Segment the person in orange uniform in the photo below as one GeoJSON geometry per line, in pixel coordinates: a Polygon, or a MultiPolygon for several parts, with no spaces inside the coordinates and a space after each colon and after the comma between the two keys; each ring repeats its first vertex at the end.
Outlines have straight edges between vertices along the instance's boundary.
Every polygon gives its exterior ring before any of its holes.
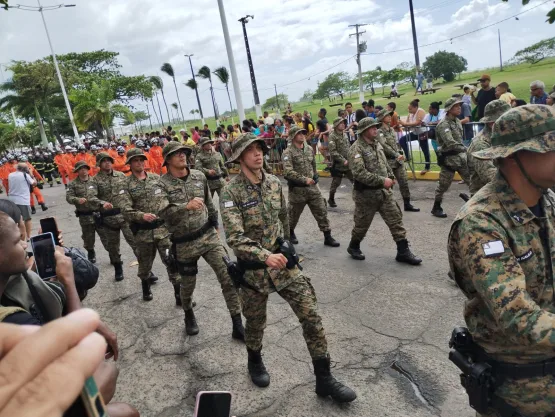
{"type": "MultiPolygon", "coordinates": [[[[96,161],[96,160],[96,156],[99,152],[101,148],[94,144],[90,146],[90,157],[89,157],[91,161],[96,161]]],[[[100,168],[96,166],[96,162],[95,163],[93,167],[92,165],[89,171],[89,176],[94,177],[100,170],[100,168]]]]}
{"type": "Polygon", "coordinates": [[[149,154],[151,158],[156,164],[155,169],[156,169],[155,173],[161,175],[162,166],[164,162],[164,160],[162,156],[162,148],[159,144],[159,139],[157,138],[153,138],[150,140],[151,146],[149,153],[149,154]]]}
{"type": "Polygon", "coordinates": [[[153,160],[151,155],[146,151],[145,144],[142,140],[137,140],[136,143],[136,147],[142,149],[146,158],[145,165],[145,171],[153,173],[156,171],[153,169],[153,165],[155,168],[156,164],[154,160],[153,160]]]}
{"type": "Polygon", "coordinates": [[[126,140],[122,139],[121,138],[120,145],[120,146],[124,148],[125,154],[128,151],[129,147],[129,146],[126,140]]]}
{"type": "MultiPolygon", "coordinates": [[[[34,185],[31,192],[30,199],[31,213],[34,214],[36,213],[34,198],[35,197],[38,203],[41,207],[43,212],[49,209],[45,204],[44,198],[39,188],[35,185],[34,185]]],[[[29,173],[37,180],[37,184],[39,181],[43,181],[43,178],[30,162],[29,163],[27,155],[22,155],[19,159],[19,162],[22,162],[26,164],[29,170],[29,173]]]]}
{"type": "Polygon", "coordinates": [[[111,142],[110,145],[110,150],[109,148],[108,153],[115,161],[115,159],[117,156],[117,145],[115,142],[111,142]]]}
{"type": "Polygon", "coordinates": [[[70,181],[73,181],[76,177],[77,179],[78,174],[73,172],[74,170],[75,163],[77,162],[77,149],[73,148],[74,147],[69,147],[68,151],[66,154],[66,164],[68,171],[68,177],[70,181]]]}
{"type": "Polygon", "coordinates": [[[116,150],[117,150],[117,155],[112,165],[113,170],[122,172],[129,176],[131,172],[130,168],[126,163],[126,159],[125,150],[123,146],[119,146],[116,150]]]}
{"type": "Polygon", "coordinates": [[[67,171],[66,160],[63,150],[59,149],[56,150],[56,154],[54,157],[54,161],[57,167],[60,178],[66,189],[67,189],[68,181],[68,175],[67,171]]]}
{"type": "Polygon", "coordinates": [[[8,176],[9,174],[7,168],[8,161],[4,158],[0,159],[0,180],[1,180],[5,190],[7,195],[9,189],[8,176]]]}

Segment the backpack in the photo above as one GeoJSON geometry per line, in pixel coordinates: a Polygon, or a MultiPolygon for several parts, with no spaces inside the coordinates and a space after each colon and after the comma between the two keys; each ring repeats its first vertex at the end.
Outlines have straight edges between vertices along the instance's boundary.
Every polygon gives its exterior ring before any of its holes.
{"type": "Polygon", "coordinates": [[[98,267],[88,260],[87,256],[81,249],[73,247],[70,248],[64,247],[65,254],[71,258],[73,263],[73,268],[75,281],[77,292],[81,301],[86,297],[88,290],[92,288],[97,284],[99,276],[99,271],[98,267]]]}

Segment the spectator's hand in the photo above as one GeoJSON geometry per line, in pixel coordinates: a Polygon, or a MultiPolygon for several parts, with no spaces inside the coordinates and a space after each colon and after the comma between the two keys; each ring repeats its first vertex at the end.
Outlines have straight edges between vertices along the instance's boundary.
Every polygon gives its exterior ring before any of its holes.
{"type": "Polygon", "coordinates": [[[2,382],[0,393],[0,416],[20,417],[29,416],[52,416],[61,417],[79,395],[86,379],[92,375],[103,359],[106,348],[106,344],[102,337],[94,332],[100,322],[98,314],[88,309],[83,309],[53,321],[42,327],[0,324],[0,378],[2,382]]]}
{"type": "Polygon", "coordinates": [[[385,178],[384,183],[384,188],[389,189],[393,187],[394,183],[394,181],[389,178],[385,178]]]}
{"type": "Polygon", "coordinates": [[[217,174],[216,173],[215,170],[211,169],[209,170],[208,171],[209,175],[213,176],[217,174]]]}
{"type": "Polygon", "coordinates": [[[57,246],[54,254],[56,262],[56,277],[58,281],[62,283],[66,287],[75,287],[75,282],[73,268],[72,259],[68,256],[66,256],[63,247],[57,246]]]}
{"type": "Polygon", "coordinates": [[[113,205],[111,203],[107,202],[106,201],[103,205],[103,208],[107,210],[109,210],[113,209],[113,205]]]}
{"type": "Polygon", "coordinates": [[[265,262],[266,265],[272,269],[275,269],[280,270],[285,268],[287,263],[287,258],[282,254],[272,254],[270,255],[269,255],[265,262]]]}
{"type": "Polygon", "coordinates": [[[349,161],[347,160],[344,161],[344,166],[347,166],[349,163],[349,161]]]}
{"type": "Polygon", "coordinates": [[[155,214],[147,213],[143,215],[143,220],[147,222],[152,222],[156,220],[157,218],[157,216],[155,214]]]}
{"type": "Polygon", "coordinates": [[[96,331],[105,338],[108,345],[106,354],[105,355],[105,359],[109,359],[113,357],[116,362],[119,356],[119,348],[117,340],[117,336],[105,323],[101,321],[99,326],[96,331]]]}
{"type": "Polygon", "coordinates": [[[186,209],[189,210],[199,210],[203,208],[204,207],[204,203],[202,198],[196,197],[190,201],[189,202],[186,206],[186,209]]]}
{"type": "Polygon", "coordinates": [[[79,198],[78,201],[78,203],[82,205],[86,203],[87,201],[87,199],[83,198],[79,198]]]}
{"type": "Polygon", "coordinates": [[[310,178],[306,180],[306,184],[308,185],[312,185],[316,183],[315,182],[312,178],[310,178]]]}
{"type": "Polygon", "coordinates": [[[401,161],[405,161],[405,159],[406,159],[404,155],[399,155],[397,158],[397,160],[403,162],[401,161]]]}

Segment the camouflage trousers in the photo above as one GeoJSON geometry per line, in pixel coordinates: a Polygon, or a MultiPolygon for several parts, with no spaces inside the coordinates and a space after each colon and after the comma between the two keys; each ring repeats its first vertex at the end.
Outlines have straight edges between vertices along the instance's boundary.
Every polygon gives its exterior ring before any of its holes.
{"type": "Polygon", "coordinates": [[[217,193],[219,198],[223,187],[213,188],[209,187],[211,195],[211,197],[214,197],[214,194],[217,193]]]}
{"type": "MultiPolygon", "coordinates": [[[[161,239],[154,238],[153,241],[147,241],[137,240],[137,259],[139,264],[138,269],[138,277],[143,281],[149,278],[156,255],[157,251],[161,259],[165,259],[167,250],[171,250],[172,245],[168,235],[165,238],[161,239]]],[[[179,273],[172,273],[166,268],[170,282],[174,285],[178,283],[179,279],[179,273]]]]}
{"type": "Polygon", "coordinates": [[[396,162],[389,165],[390,166],[396,179],[399,186],[400,192],[404,200],[405,199],[410,199],[410,194],[407,176],[406,171],[404,164],[400,165],[400,164],[396,162]]]}
{"type": "Polygon", "coordinates": [[[343,177],[347,177],[352,183],[353,179],[352,172],[349,170],[342,173],[336,174],[333,176],[330,188],[330,195],[335,194],[340,185],[341,185],[343,177]]]}
{"type": "Polygon", "coordinates": [[[294,230],[305,207],[307,204],[318,225],[319,229],[323,232],[330,231],[330,226],[327,214],[327,208],[325,200],[317,186],[312,186],[308,187],[300,187],[290,188],[289,195],[288,213],[289,215],[289,226],[291,230],[294,230]]]}
{"type": "Polygon", "coordinates": [[[95,244],[95,235],[96,229],[95,224],[88,224],[80,221],[80,224],[82,232],[83,247],[87,250],[94,250],[95,244]]]}
{"type": "Polygon", "coordinates": [[[449,189],[454,178],[455,173],[458,172],[467,185],[470,184],[470,173],[467,164],[467,155],[464,153],[456,155],[448,156],[445,163],[441,168],[438,184],[435,191],[435,202],[441,202],[443,195],[449,189]]]}
{"type": "MultiPolygon", "coordinates": [[[[288,302],[301,324],[305,340],[312,359],[319,359],[328,357],[327,342],[320,315],[317,310],[317,297],[309,279],[300,274],[298,278],[289,285],[278,292],[281,297],[288,302]]],[[[256,350],[261,350],[264,331],[266,326],[268,294],[261,293],[247,288],[242,287],[240,292],[243,305],[243,314],[246,319],[245,332],[245,341],[247,349],[256,350]]]]}
{"type": "MultiPolygon", "coordinates": [[[[227,307],[231,315],[234,316],[241,313],[241,306],[239,297],[236,289],[227,271],[227,268],[222,257],[228,255],[224,248],[221,244],[213,247],[201,255],[214,271],[220,284],[227,307]]],[[[196,284],[196,276],[198,272],[197,264],[199,257],[192,258],[178,258],[179,277],[180,287],[180,295],[184,311],[192,309],[192,299],[196,284]]]]}
{"type": "Polygon", "coordinates": [[[361,191],[353,190],[353,199],[355,203],[354,222],[354,226],[352,232],[352,239],[356,241],[362,241],[366,235],[369,228],[376,213],[379,212],[382,218],[388,227],[395,242],[406,239],[406,231],[403,226],[402,213],[397,203],[393,198],[393,192],[386,190],[367,190],[361,191]]]}
{"type": "Polygon", "coordinates": [[[104,218],[104,224],[95,228],[105,249],[109,254],[111,264],[121,263],[120,244],[120,232],[123,233],[124,238],[131,248],[137,257],[136,245],[134,237],[129,227],[129,225],[120,214],[116,216],[110,216],[110,218],[104,218]]]}

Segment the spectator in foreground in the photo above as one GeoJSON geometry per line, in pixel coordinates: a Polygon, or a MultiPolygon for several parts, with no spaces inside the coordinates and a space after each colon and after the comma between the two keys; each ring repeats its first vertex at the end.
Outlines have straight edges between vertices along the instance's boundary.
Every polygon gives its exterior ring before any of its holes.
{"type": "Polygon", "coordinates": [[[367,117],[377,118],[376,117],[375,108],[375,104],[374,100],[368,100],[368,102],[363,102],[362,105],[367,117]]]}
{"type": "Polygon", "coordinates": [[[18,227],[20,232],[22,242],[26,240],[26,230],[24,221],[20,210],[16,204],[9,200],[4,199],[0,199],[0,211],[5,213],[12,218],[18,227]]]}
{"type": "Polygon", "coordinates": [[[17,166],[16,171],[9,174],[8,178],[9,188],[8,199],[17,205],[21,213],[25,225],[26,233],[26,240],[30,239],[32,226],[30,200],[31,196],[30,191],[32,186],[36,184],[36,180],[30,175],[28,166],[24,163],[18,163],[17,166]]]}
{"type": "Polygon", "coordinates": [[[472,90],[471,96],[473,104],[478,106],[477,115],[478,120],[484,117],[485,106],[490,102],[496,99],[495,94],[495,89],[490,85],[491,81],[491,77],[487,74],[483,74],[481,78],[476,80],[480,82],[481,88],[478,92],[477,98],[472,90]]]}
{"type": "Polygon", "coordinates": [[[545,104],[548,96],[545,90],[545,83],[539,80],[531,82],[530,87],[531,96],[530,99],[530,104],[545,104]]]}

